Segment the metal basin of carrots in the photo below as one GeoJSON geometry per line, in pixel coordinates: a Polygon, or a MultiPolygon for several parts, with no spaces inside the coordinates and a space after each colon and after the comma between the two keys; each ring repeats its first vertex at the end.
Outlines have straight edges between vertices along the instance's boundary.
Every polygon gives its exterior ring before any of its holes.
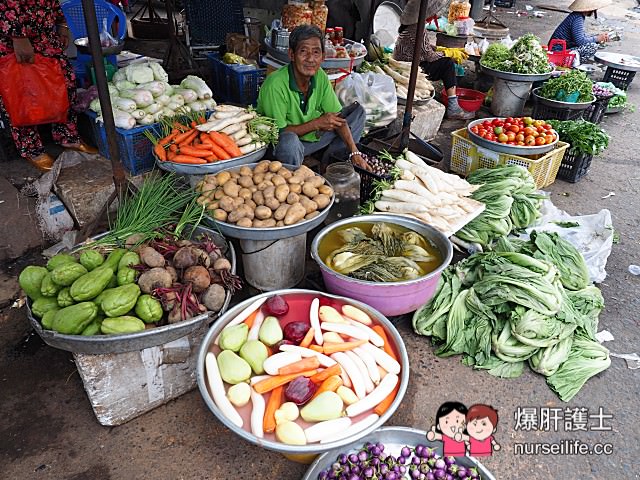
{"type": "Polygon", "coordinates": [[[291,460],[309,463],[319,454],[351,443],[367,435],[384,424],[400,405],[406,391],[409,377],[409,361],[404,343],[398,332],[386,317],[370,306],[348,298],[310,290],[288,289],[263,294],[250,298],[227,311],[212,327],[204,339],[199,352],[197,367],[197,380],[200,392],[209,409],[226,427],[242,438],[258,446],[281,453],[291,460]],[[283,331],[290,322],[307,322],[313,331],[307,331],[303,340],[289,345],[287,341],[268,346],[270,357],[280,352],[301,353],[302,362],[318,359],[313,370],[286,375],[281,375],[259,376],[253,371],[248,381],[251,385],[251,400],[243,406],[233,406],[228,400],[227,393],[230,386],[223,378],[224,374],[216,359],[222,351],[219,344],[222,329],[243,323],[250,324],[248,337],[250,341],[256,338],[256,332],[270,314],[268,300],[275,296],[283,298],[288,306],[288,312],[276,316],[283,331]],[[307,377],[321,392],[328,373],[339,375],[338,383],[352,391],[355,403],[344,403],[341,415],[324,423],[308,422],[299,417],[294,421],[304,433],[303,441],[298,444],[283,443],[274,432],[273,410],[281,403],[292,401],[287,389],[294,378],[307,377]],[[318,341],[317,331],[320,338],[329,333],[341,335],[344,346],[335,341],[318,341]],[[354,311],[365,312],[371,323],[351,319],[354,311]]]}

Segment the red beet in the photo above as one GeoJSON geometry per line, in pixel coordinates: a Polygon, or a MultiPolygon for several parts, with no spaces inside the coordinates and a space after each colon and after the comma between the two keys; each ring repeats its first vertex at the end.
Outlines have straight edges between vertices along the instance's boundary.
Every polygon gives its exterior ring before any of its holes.
{"type": "Polygon", "coordinates": [[[287,325],[284,328],[284,338],[298,345],[304,338],[306,334],[310,328],[310,324],[304,322],[298,321],[287,323],[287,325]]]}
{"type": "Polygon", "coordinates": [[[297,405],[302,405],[311,399],[311,398],[318,388],[317,385],[308,378],[301,376],[299,376],[289,383],[285,390],[285,398],[297,405]]]}
{"type": "Polygon", "coordinates": [[[266,315],[279,316],[283,316],[287,314],[289,310],[289,305],[283,297],[276,295],[274,295],[267,300],[264,305],[264,312],[266,315]]]}

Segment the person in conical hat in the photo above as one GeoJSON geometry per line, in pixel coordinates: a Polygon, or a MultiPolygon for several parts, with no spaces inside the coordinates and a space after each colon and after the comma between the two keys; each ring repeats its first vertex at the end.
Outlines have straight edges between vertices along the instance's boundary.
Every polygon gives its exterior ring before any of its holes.
{"type": "Polygon", "coordinates": [[[608,34],[603,32],[597,35],[588,35],[585,31],[585,18],[592,16],[597,17],[597,10],[611,4],[611,0],[576,0],[568,7],[571,12],[556,29],[552,35],[551,40],[556,39],[565,40],[568,49],[578,51],[581,60],[589,59],[593,57],[597,51],[598,47],[598,43],[602,43],[608,41],[608,34]]]}
{"type": "MultiPolygon", "coordinates": [[[[413,62],[414,48],[421,48],[420,65],[429,78],[434,81],[442,80],[448,95],[448,104],[446,112],[446,117],[451,119],[466,120],[474,118],[475,114],[464,110],[459,106],[456,90],[457,82],[454,63],[452,59],[444,56],[435,50],[429,42],[426,28],[423,37],[419,42],[416,38],[419,12],[421,0],[409,0],[404,9],[400,18],[401,24],[393,55],[394,59],[400,61],[413,62]]],[[[448,4],[450,0],[428,0],[427,11],[427,18],[437,14],[448,4]]]]}

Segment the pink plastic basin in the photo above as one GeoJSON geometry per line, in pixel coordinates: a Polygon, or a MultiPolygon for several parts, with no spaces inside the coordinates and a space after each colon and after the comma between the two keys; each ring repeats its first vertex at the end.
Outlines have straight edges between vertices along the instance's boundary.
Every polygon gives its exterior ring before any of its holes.
{"type": "Polygon", "coordinates": [[[327,292],[348,297],[365,303],[376,309],[387,316],[394,316],[412,312],[430,300],[434,294],[443,269],[450,264],[453,253],[451,242],[446,236],[434,228],[417,220],[390,214],[377,214],[348,218],[335,222],[321,230],[314,239],[311,246],[311,256],[319,264],[327,292]],[[408,281],[379,283],[359,280],[338,273],[329,268],[319,256],[319,245],[327,234],[337,228],[345,226],[355,226],[359,223],[375,223],[383,222],[404,227],[416,232],[426,238],[440,253],[443,260],[440,266],[430,273],[417,279],[408,281]]]}

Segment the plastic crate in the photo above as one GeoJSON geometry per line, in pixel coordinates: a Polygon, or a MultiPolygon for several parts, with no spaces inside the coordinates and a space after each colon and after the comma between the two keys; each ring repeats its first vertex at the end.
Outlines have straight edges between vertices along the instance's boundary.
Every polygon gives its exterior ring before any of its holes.
{"type": "Polygon", "coordinates": [[[531,116],[533,118],[547,120],[578,120],[582,118],[586,110],[577,110],[555,107],[536,102],[534,104],[531,116]]]}
{"type": "Polygon", "coordinates": [[[633,80],[636,74],[636,72],[629,71],[617,69],[612,67],[607,67],[603,80],[603,82],[609,82],[613,83],[616,87],[621,89],[626,90],[633,80]]]}
{"type": "Polygon", "coordinates": [[[593,157],[591,154],[579,153],[572,150],[574,149],[568,149],[565,153],[558,171],[557,176],[558,178],[571,183],[575,183],[577,182],[588,173],[593,157]]]}
{"type": "Polygon", "coordinates": [[[513,164],[522,166],[530,172],[536,183],[537,188],[542,188],[551,184],[555,181],[557,173],[569,144],[564,142],[558,141],[556,148],[544,155],[532,155],[527,157],[495,152],[478,146],[469,139],[467,129],[463,128],[452,133],[452,144],[450,170],[454,172],[465,176],[474,171],[481,168],[493,168],[501,164],[513,164]]]}
{"type": "Polygon", "coordinates": [[[214,95],[219,101],[245,105],[256,105],[258,96],[259,89],[266,76],[266,69],[262,69],[251,65],[245,65],[225,64],[220,58],[219,53],[209,53],[205,56],[210,60],[212,66],[215,85],[214,90],[214,95]]]}
{"type": "MultiPolygon", "coordinates": [[[[153,169],[155,164],[155,160],[153,154],[153,144],[144,134],[145,131],[151,131],[156,135],[159,131],[159,124],[151,124],[153,125],[135,127],[132,129],[127,130],[116,128],[117,141],[120,153],[120,159],[125,169],[134,175],[144,173],[153,169]]],[[[95,141],[100,154],[105,157],[110,159],[106,130],[103,123],[95,121],[97,115],[93,112],[86,113],[90,118],[92,122],[95,141]]]]}
{"type": "Polygon", "coordinates": [[[596,100],[588,109],[584,110],[583,119],[593,123],[597,124],[601,123],[608,108],[609,102],[614,96],[608,96],[606,97],[596,97],[596,100]]]}

